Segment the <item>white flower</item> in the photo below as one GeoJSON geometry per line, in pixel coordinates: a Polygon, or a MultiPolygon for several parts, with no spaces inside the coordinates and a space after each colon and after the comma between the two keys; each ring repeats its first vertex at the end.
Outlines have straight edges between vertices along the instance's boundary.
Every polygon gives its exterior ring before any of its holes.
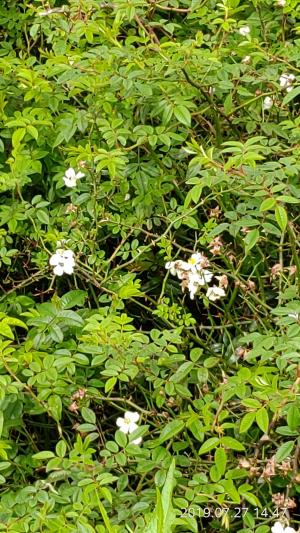
{"type": "Polygon", "coordinates": [[[200,252],[196,252],[194,253],[193,253],[188,261],[188,263],[190,266],[191,271],[196,272],[201,270],[204,268],[209,266],[209,262],[206,256],[200,252]]]}
{"type": "Polygon", "coordinates": [[[290,527],[284,527],[278,520],[271,529],[271,532],[274,533],[296,533],[295,529],[290,527]]]}
{"type": "MultiPolygon", "coordinates": [[[[123,418],[121,417],[117,418],[116,424],[120,429],[120,431],[126,434],[130,434],[138,428],[138,427],[137,423],[140,417],[140,415],[136,412],[134,412],[126,411],[123,418]]],[[[140,437],[132,441],[133,444],[139,444],[142,442],[142,438],[140,437]]]]}
{"type": "Polygon", "coordinates": [[[67,187],[76,187],[77,183],[77,180],[85,176],[85,174],[81,172],[80,171],[76,173],[76,172],[71,166],[65,173],[64,177],[63,178],[64,182],[67,187]]]}
{"type": "Polygon", "coordinates": [[[204,269],[198,272],[190,272],[188,275],[187,283],[187,287],[190,293],[190,298],[193,299],[199,288],[210,282],[213,276],[213,274],[209,271],[204,269]]]}
{"type": "Polygon", "coordinates": [[[209,270],[203,269],[197,273],[198,277],[198,284],[202,286],[209,283],[211,280],[213,276],[213,275],[209,270]]]}
{"type": "Polygon", "coordinates": [[[175,276],[176,274],[179,279],[183,279],[185,272],[191,271],[192,267],[189,263],[181,260],[176,260],[178,261],[171,261],[166,263],[165,268],[170,271],[171,274],[175,276]]]}
{"type": "Polygon", "coordinates": [[[242,26],[239,30],[240,35],[245,36],[249,35],[250,33],[250,27],[248,26],[242,26]]]}
{"type": "Polygon", "coordinates": [[[75,266],[74,254],[72,250],[57,249],[55,254],[52,255],[49,261],[50,265],[55,267],[53,271],[55,275],[60,276],[64,274],[64,273],[68,274],[72,274],[75,266]]]}
{"type": "Polygon", "coordinates": [[[210,301],[215,301],[225,296],[226,294],[223,288],[218,287],[214,285],[213,287],[209,287],[206,293],[206,295],[210,301]]]}
{"type": "Polygon", "coordinates": [[[286,4],[286,0],[277,0],[276,5],[279,7],[284,7],[286,4]]]}
{"type": "Polygon", "coordinates": [[[191,272],[188,279],[188,283],[187,287],[190,293],[190,298],[193,299],[194,299],[195,295],[202,284],[201,282],[201,278],[200,278],[198,273],[193,273],[191,272]]]}
{"type": "Polygon", "coordinates": [[[245,64],[250,64],[251,60],[251,56],[247,55],[242,59],[242,63],[245,64]]]}
{"type": "Polygon", "coordinates": [[[165,268],[168,270],[170,270],[170,273],[174,276],[175,276],[177,272],[175,264],[177,264],[173,261],[170,261],[165,264],[165,268]]]}
{"type": "Polygon", "coordinates": [[[127,193],[124,198],[125,201],[128,201],[131,197],[132,196],[128,193],[127,193]]]}
{"type": "Polygon", "coordinates": [[[273,104],[273,99],[270,97],[268,96],[264,99],[263,104],[263,108],[264,110],[268,110],[272,108],[273,104]]]}
{"type": "Polygon", "coordinates": [[[289,92],[291,91],[293,87],[292,86],[294,79],[295,81],[295,76],[292,74],[282,74],[279,79],[279,83],[282,88],[287,90],[287,92],[289,92]]]}

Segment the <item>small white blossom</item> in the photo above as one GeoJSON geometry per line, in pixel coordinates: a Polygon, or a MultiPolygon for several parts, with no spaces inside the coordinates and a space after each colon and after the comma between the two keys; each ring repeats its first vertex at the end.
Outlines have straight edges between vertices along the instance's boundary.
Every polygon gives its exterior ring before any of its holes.
{"type": "Polygon", "coordinates": [[[241,34],[239,35],[246,36],[250,34],[250,27],[248,26],[243,26],[239,28],[239,32],[241,34]]]}
{"type": "Polygon", "coordinates": [[[195,295],[197,292],[199,288],[199,287],[203,285],[202,281],[202,277],[197,273],[192,273],[192,271],[189,275],[188,279],[188,283],[187,287],[190,293],[190,298],[193,299],[194,299],[195,295]]]}
{"type": "Polygon", "coordinates": [[[214,285],[213,287],[209,287],[206,293],[206,295],[210,301],[215,301],[225,296],[226,294],[223,288],[218,287],[214,285]]]}
{"type": "Polygon", "coordinates": [[[76,173],[76,172],[71,166],[65,173],[63,179],[66,186],[71,188],[76,187],[77,183],[77,180],[82,178],[86,175],[80,171],[76,173]]]}
{"type": "Polygon", "coordinates": [[[54,267],[53,271],[55,275],[60,276],[64,274],[64,273],[68,274],[72,274],[75,266],[74,254],[72,250],[57,249],[55,254],[52,255],[49,262],[51,266],[55,266],[54,267]]]}
{"type": "Polygon", "coordinates": [[[279,79],[279,82],[280,86],[288,92],[290,92],[293,88],[293,81],[295,80],[295,76],[292,74],[282,74],[279,79]]]}
{"type": "Polygon", "coordinates": [[[251,60],[251,56],[247,55],[242,59],[242,63],[245,64],[250,64],[251,60]]]}
{"type": "Polygon", "coordinates": [[[184,274],[192,269],[192,265],[186,262],[181,260],[176,260],[178,261],[171,261],[166,263],[165,268],[170,271],[171,274],[175,276],[176,274],[179,279],[184,279],[182,278],[186,275],[184,274]]]}
{"type": "Polygon", "coordinates": [[[273,99],[271,97],[267,96],[267,98],[266,96],[263,102],[263,108],[264,110],[268,110],[272,108],[273,104],[273,99]]]}
{"type": "Polygon", "coordinates": [[[188,265],[189,265],[191,271],[196,273],[197,272],[201,271],[209,266],[209,262],[206,256],[200,252],[196,252],[191,255],[191,256],[188,261],[188,265]]]}
{"type": "Polygon", "coordinates": [[[284,7],[286,4],[286,0],[277,0],[276,5],[279,7],[284,7]]]}
{"type": "MultiPolygon", "coordinates": [[[[140,415],[136,412],[134,412],[126,411],[123,418],[121,417],[117,418],[116,424],[120,429],[120,431],[126,434],[130,434],[138,428],[138,427],[137,423],[140,417],[140,415]]],[[[141,443],[142,442],[142,438],[140,437],[132,441],[132,443],[137,445],[141,443]]]]}
{"type": "Polygon", "coordinates": [[[296,533],[296,530],[293,528],[289,527],[285,527],[280,523],[282,522],[277,521],[271,529],[271,532],[274,533],[296,533]]]}
{"type": "Polygon", "coordinates": [[[128,201],[131,197],[132,196],[128,193],[127,193],[124,198],[125,201],[128,201]]]}
{"type": "Polygon", "coordinates": [[[204,286],[206,284],[210,283],[210,282],[212,279],[213,275],[209,270],[203,269],[198,272],[197,271],[198,281],[199,279],[198,283],[200,286],[204,286]]]}

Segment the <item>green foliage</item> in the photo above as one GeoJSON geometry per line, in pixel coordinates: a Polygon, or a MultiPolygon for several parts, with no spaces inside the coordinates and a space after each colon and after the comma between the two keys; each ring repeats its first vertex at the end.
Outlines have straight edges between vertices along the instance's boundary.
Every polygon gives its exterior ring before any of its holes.
{"type": "Polygon", "coordinates": [[[1,281],[0,312],[0,531],[15,533],[163,533],[204,532],[269,533],[276,520],[285,519],[296,529],[299,524],[300,465],[299,349],[300,345],[299,178],[299,79],[299,1],[266,0],[186,0],[42,1],[8,0],[1,2],[0,78],[0,259],[1,281]],[[225,297],[210,298],[206,281],[193,300],[186,273],[175,277],[166,263],[188,261],[196,251],[206,255],[214,286],[222,275],[225,297]],[[60,272],[59,254],[70,250],[69,271],[60,272]],[[138,420],[129,430],[128,411],[138,420]]]}

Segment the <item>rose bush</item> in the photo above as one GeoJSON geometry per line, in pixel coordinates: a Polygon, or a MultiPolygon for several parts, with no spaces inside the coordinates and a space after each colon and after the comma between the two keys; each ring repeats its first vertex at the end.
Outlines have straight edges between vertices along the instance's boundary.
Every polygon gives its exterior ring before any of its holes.
{"type": "Polygon", "coordinates": [[[97,0],[5,1],[1,3],[0,86],[1,133],[0,138],[0,258],[1,278],[0,321],[0,531],[49,533],[210,532],[267,533],[299,529],[300,326],[299,129],[300,62],[298,0],[207,0],[97,0]]]}

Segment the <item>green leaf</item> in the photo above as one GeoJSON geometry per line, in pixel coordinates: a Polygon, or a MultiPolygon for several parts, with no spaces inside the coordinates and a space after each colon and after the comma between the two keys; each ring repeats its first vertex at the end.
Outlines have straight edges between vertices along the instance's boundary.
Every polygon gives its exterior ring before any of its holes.
{"type": "Polygon", "coordinates": [[[70,309],[77,306],[79,307],[83,307],[86,299],[87,297],[87,292],[83,290],[73,290],[64,294],[61,298],[61,302],[64,309],[70,309]]]}
{"type": "Polygon", "coordinates": [[[243,433],[247,431],[252,425],[255,419],[256,413],[254,412],[250,412],[245,414],[241,421],[239,429],[240,433],[243,433]]]}
{"type": "Polygon", "coordinates": [[[224,111],[226,115],[227,115],[231,114],[233,107],[232,97],[232,93],[229,93],[226,97],[224,101],[224,111]]]}
{"type": "Polygon", "coordinates": [[[182,223],[187,226],[191,228],[192,229],[198,230],[199,226],[199,225],[197,221],[194,217],[190,216],[185,216],[182,222],[182,223]]]}
{"type": "Polygon", "coordinates": [[[294,441],[289,441],[285,442],[280,446],[276,452],[275,457],[276,461],[280,463],[281,462],[286,458],[286,457],[291,456],[293,448],[294,448],[294,441]]]}
{"type": "Polygon", "coordinates": [[[32,458],[35,459],[41,460],[48,459],[55,457],[55,454],[53,452],[49,451],[42,451],[33,455],[32,458]]]}
{"type": "Polygon", "coordinates": [[[227,493],[234,503],[240,503],[241,499],[239,494],[231,478],[226,480],[221,480],[220,483],[224,488],[227,493]]]}
{"type": "Polygon", "coordinates": [[[289,104],[288,103],[300,94],[300,86],[293,88],[290,92],[289,91],[283,99],[282,102],[283,105],[289,104]]]}
{"type": "Polygon", "coordinates": [[[184,379],[190,372],[193,368],[194,367],[194,363],[192,362],[185,362],[179,367],[173,376],[172,375],[169,381],[172,382],[178,383],[184,379]]]}
{"type": "MultiPolygon", "coordinates": [[[[117,382],[117,378],[116,377],[112,377],[108,379],[105,384],[105,393],[106,393],[112,390],[117,382]]],[[[102,361],[102,356],[101,358],[101,363],[102,361]]],[[[97,359],[97,358],[98,357],[94,358],[97,359]]]]}
{"type": "Polygon", "coordinates": [[[190,112],[187,107],[183,106],[184,105],[174,106],[174,114],[178,121],[185,125],[185,126],[190,127],[191,125],[191,116],[190,112]]]}
{"type": "Polygon", "coordinates": [[[36,211],[36,215],[38,220],[43,224],[48,225],[50,224],[50,221],[48,213],[44,210],[40,209],[36,211]]]}
{"type": "Polygon", "coordinates": [[[289,406],[287,413],[287,421],[289,428],[293,431],[297,430],[297,429],[300,425],[300,412],[299,407],[293,404],[289,406]]]}
{"type": "Polygon", "coordinates": [[[202,444],[198,453],[201,455],[202,454],[206,454],[211,450],[215,448],[219,444],[220,440],[219,438],[215,437],[211,437],[202,444]]]}
{"type": "Polygon", "coordinates": [[[175,459],[173,458],[167,473],[166,479],[163,487],[162,494],[162,502],[164,521],[164,527],[163,532],[171,531],[173,523],[174,525],[175,513],[172,504],[172,497],[174,485],[175,461],[175,459]]]}
{"type": "Polygon", "coordinates": [[[48,400],[48,404],[51,414],[56,421],[58,421],[61,419],[62,411],[62,402],[60,396],[56,395],[51,395],[48,400]]]}
{"type": "Polygon", "coordinates": [[[27,131],[36,141],[38,138],[38,130],[32,125],[28,125],[27,127],[27,131]]]}
{"type": "Polygon", "coordinates": [[[277,223],[283,233],[285,231],[288,221],[287,213],[284,207],[280,205],[276,205],[275,210],[275,216],[277,223]]]}
{"type": "Polygon", "coordinates": [[[86,423],[87,422],[92,424],[96,424],[96,416],[94,412],[90,408],[83,406],[81,409],[81,414],[82,416],[86,423]]]}
{"type": "Polygon", "coordinates": [[[167,440],[169,440],[175,436],[182,431],[185,425],[183,421],[181,420],[174,420],[170,422],[164,427],[158,440],[160,444],[161,444],[167,440]]]}
{"type": "Polygon", "coordinates": [[[26,129],[25,128],[21,128],[14,131],[14,132],[12,136],[12,144],[14,148],[17,148],[20,144],[24,137],[26,133],[26,129]]]}
{"type": "Polygon", "coordinates": [[[248,254],[248,253],[256,244],[260,236],[259,231],[257,228],[255,228],[248,233],[244,239],[245,245],[245,253],[248,254]]]}
{"type": "Polygon", "coordinates": [[[62,342],[64,337],[61,328],[57,325],[52,325],[49,331],[50,335],[54,342],[58,343],[62,342]]]}
{"type": "Polygon", "coordinates": [[[115,434],[115,439],[117,443],[121,448],[125,448],[127,444],[127,437],[125,433],[120,431],[121,430],[117,430],[115,434]]]}
{"type": "Polygon", "coordinates": [[[14,335],[12,330],[8,324],[3,321],[0,324],[0,334],[3,335],[3,336],[13,340],[14,339],[14,335]]]}
{"type": "Polygon", "coordinates": [[[253,494],[246,491],[241,491],[239,490],[240,495],[247,501],[252,505],[255,507],[257,507],[261,508],[262,506],[260,502],[257,497],[253,494]]]}
{"type": "Polygon", "coordinates": [[[276,200],[274,198],[270,197],[268,198],[267,198],[262,202],[260,207],[260,211],[265,211],[273,209],[276,204],[276,200]]]}
{"type": "Polygon", "coordinates": [[[245,449],[244,445],[233,437],[229,437],[226,436],[222,437],[221,436],[220,443],[222,444],[226,447],[233,450],[240,451],[244,451],[245,449]]]}
{"type": "Polygon", "coordinates": [[[224,475],[226,469],[227,457],[225,449],[221,447],[216,449],[215,453],[214,458],[215,465],[220,477],[224,475]]]}
{"type": "Polygon", "coordinates": [[[256,419],[257,424],[262,431],[266,434],[268,433],[269,423],[269,418],[268,413],[265,407],[261,407],[256,413],[255,417],[256,419]]]}

